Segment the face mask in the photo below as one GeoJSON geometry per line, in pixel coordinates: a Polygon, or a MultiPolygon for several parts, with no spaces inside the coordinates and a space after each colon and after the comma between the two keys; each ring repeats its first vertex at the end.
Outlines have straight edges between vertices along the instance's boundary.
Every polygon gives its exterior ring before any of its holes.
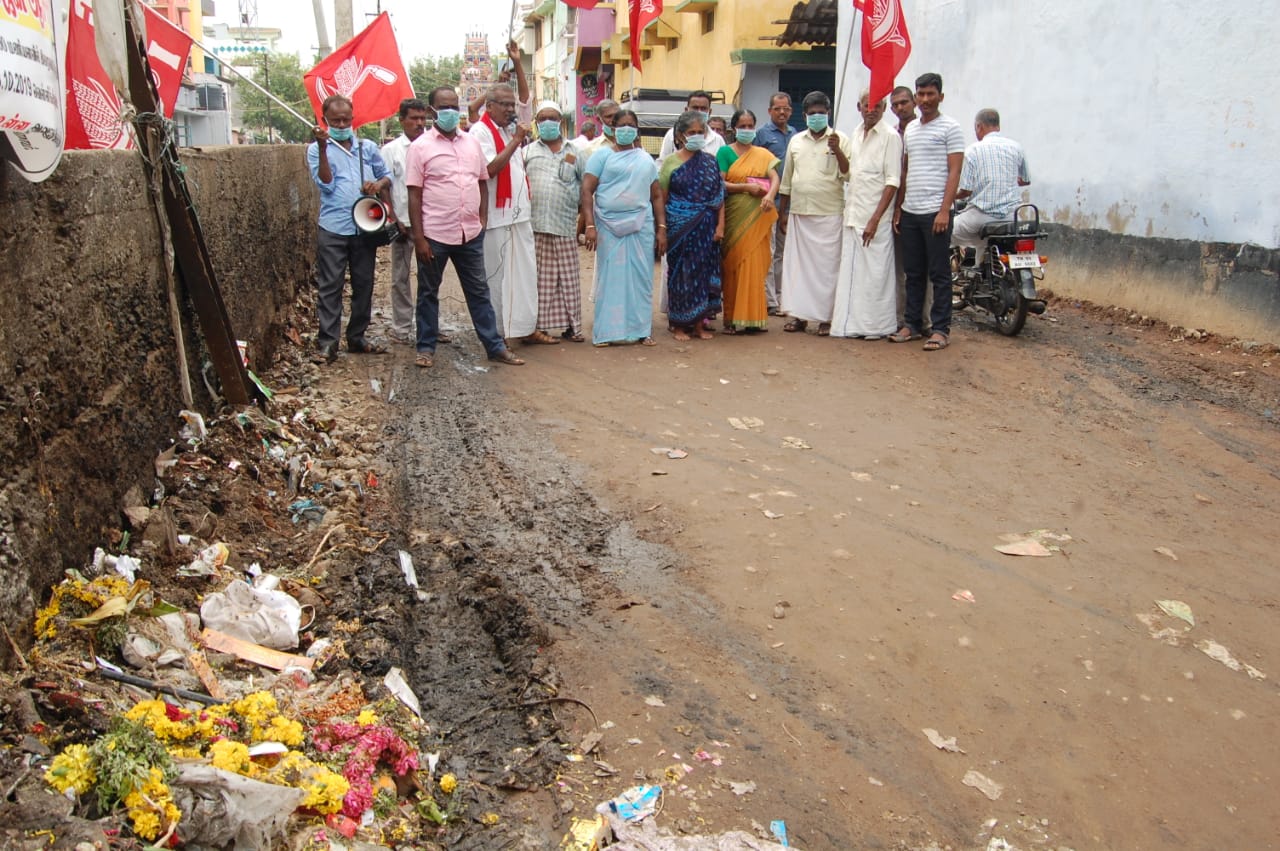
{"type": "Polygon", "coordinates": [[[603,134],[608,138],[614,138],[614,128],[608,125],[604,125],[602,129],[603,134]]]}
{"type": "Polygon", "coordinates": [[[705,111],[697,110],[693,110],[701,119],[705,123],[710,117],[710,113],[705,111]]]}
{"type": "Polygon", "coordinates": [[[614,129],[614,136],[617,143],[621,146],[628,146],[634,143],[638,135],[638,128],[629,126],[622,126],[614,129]]]}
{"type": "Polygon", "coordinates": [[[828,128],[828,115],[820,113],[806,115],[806,124],[809,130],[815,133],[821,133],[828,128]]]}
{"type": "Polygon", "coordinates": [[[755,141],[757,133],[756,129],[752,128],[743,128],[732,131],[737,142],[746,145],[750,145],[755,141]]]}
{"type": "Polygon", "coordinates": [[[353,138],[353,131],[350,127],[344,128],[336,128],[330,127],[328,130],[329,136],[332,140],[340,142],[348,141],[353,138]]]}
{"type": "Polygon", "coordinates": [[[549,142],[558,140],[561,135],[560,125],[558,121],[550,120],[537,122],[539,138],[549,142]]]}
{"type": "Polygon", "coordinates": [[[437,110],[437,113],[434,126],[443,132],[453,132],[458,126],[460,119],[460,111],[456,109],[446,109],[437,110]]]}
{"type": "Polygon", "coordinates": [[[706,141],[705,135],[699,134],[692,134],[685,137],[684,147],[687,150],[696,152],[701,150],[705,147],[706,141]]]}

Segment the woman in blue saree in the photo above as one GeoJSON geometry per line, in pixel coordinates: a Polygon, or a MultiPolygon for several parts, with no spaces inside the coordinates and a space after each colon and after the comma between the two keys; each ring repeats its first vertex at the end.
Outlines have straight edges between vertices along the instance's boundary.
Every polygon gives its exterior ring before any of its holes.
{"type": "Polygon", "coordinates": [[[666,218],[655,163],[639,144],[637,116],[632,110],[619,110],[613,118],[614,143],[591,156],[582,185],[581,205],[586,222],[586,248],[597,251],[594,298],[593,344],[600,346],[622,343],[652,344],[652,282],[655,253],[660,256],[666,249],[666,218]]]}
{"type": "Polygon", "coordinates": [[[687,341],[693,336],[708,340],[714,336],[702,320],[712,318],[721,310],[722,294],[720,242],[724,232],[724,182],[716,160],[703,150],[706,138],[705,123],[700,112],[688,111],[677,118],[674,138],[684,146],[663,162],[659,173],[668,225],[667,275],[668,313],[675,340],[687,341]]]}

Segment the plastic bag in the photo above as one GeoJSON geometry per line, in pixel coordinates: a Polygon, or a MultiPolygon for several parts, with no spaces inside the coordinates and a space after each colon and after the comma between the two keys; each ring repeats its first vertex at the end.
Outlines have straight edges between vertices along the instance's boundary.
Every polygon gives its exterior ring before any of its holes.
{"type": "Polygon", "coordinates": [[[176,834],[183,843],[210,848],[223,848],[233,841],[235,849],[264,849],[276,847],[275,839],[283,835],[288,818],[306,796],[305,790],[265,783],[204,764],[179,764],[177,777],[172,783],[174,801],[184,814],[176,834]]]}
{"type": "Polygon", "coordinates": [[[301,618],[301,606],[296,599],[283,591],[256,589],[241,580],[234,580],[223,591],[209,595],[202,604],[200,613],[205,626],[251,642],[275,649],[285,650],[297,647],[301,618]]]}

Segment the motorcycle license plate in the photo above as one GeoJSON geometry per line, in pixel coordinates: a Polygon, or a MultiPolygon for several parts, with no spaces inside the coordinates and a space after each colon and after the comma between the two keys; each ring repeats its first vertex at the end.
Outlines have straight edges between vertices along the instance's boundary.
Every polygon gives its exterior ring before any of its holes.
{"type": "Polygon", "coordinates": [[[1023,254],[1013,254],[1009,255],[1008,267],[1012,269],[1031,269],[1040,268],[1040,263],[1038,255],[1029,253],[1023,254]]]}

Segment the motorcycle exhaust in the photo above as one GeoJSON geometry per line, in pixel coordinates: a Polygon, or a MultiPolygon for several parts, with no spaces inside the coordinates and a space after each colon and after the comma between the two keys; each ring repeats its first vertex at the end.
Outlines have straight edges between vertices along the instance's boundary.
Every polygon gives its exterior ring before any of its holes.
{"type": "Polygon", "coordinates": [[[1043,315],[1046,310],[1046,302],[1042,300],[1037,299],[1028,301],[1028,312],[1035,315],[1043,315]]]}

